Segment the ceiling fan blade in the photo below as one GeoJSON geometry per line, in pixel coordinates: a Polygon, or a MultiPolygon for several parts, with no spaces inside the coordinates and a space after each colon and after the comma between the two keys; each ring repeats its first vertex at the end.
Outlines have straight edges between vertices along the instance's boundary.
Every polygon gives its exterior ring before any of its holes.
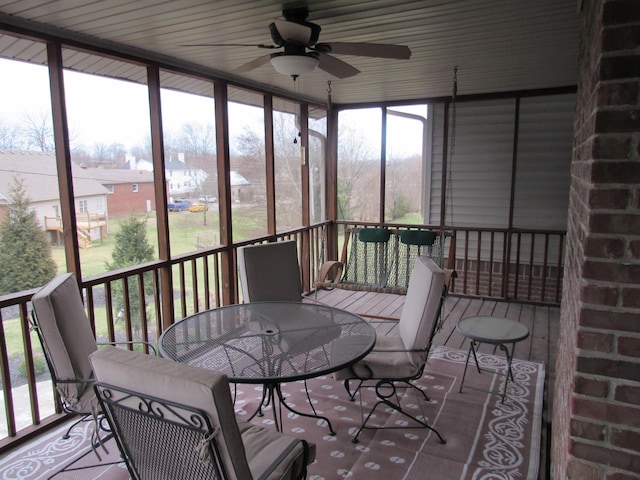
{"type": "Polygon", "coordinates": [[[270,54],[264,55],[257,58],[235,69],[236,72],[241,73],[246,73],[267,63],[270,61],[271,56],[270,54]]]}
{"type": "Polygon", "coordinates": [[[319,68],[339,78],[347,78],[358,74],[360,71],[354,67],[343,61],[329,55],[320,52],[319,57],[319,61],[318,68],[319,68]]]}
{"type": "Polygon", "coordinates": [[[327,53],[352,55],[357,56],[364,56],[381,58],[400,59],[409,59],[411,56],[411,50],[406,46],[385,44],[363,43],[350,43],[332,42],[330,43],[321,43],[315,47],[322,51],[327,45],[329,49],[327,53]]]}

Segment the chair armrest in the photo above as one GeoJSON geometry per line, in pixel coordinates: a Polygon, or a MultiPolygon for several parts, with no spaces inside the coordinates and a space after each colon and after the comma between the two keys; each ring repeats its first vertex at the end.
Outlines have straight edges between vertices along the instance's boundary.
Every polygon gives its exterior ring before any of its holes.
{"type": "Polygon", "coordinates": [[[315,284],[316,288],[320,288],[324,287],[328,284],[335,283],[339,282],[343,272],[344,264],[339,261],[328,261],[323,263],[320,269],[319,275],[318,279],[315,284]]]}
{"type": "Polygon", "coordinates": [[[157,356],[157,351],[156,347],[149,342],[143,341],[118,341],[114,342],[97,342],[97,346],[113,345],[111,346],[124,345],[134,345],[139,344],[147,346],[153,353],[154,356],[157,356]]]}

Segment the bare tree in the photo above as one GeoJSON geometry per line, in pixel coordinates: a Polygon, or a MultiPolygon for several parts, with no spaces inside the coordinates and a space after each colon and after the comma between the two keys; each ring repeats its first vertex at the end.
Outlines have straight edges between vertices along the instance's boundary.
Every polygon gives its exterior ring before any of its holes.
{"type": "Polygon", "coordinates": [[[361,220],[377,220],[378,197],[379,189],[379,155],[374,152],[360,135],[351,127],[345,125],[340,128],[338,147],[338,215],[340,219],[361,220]]]}
{"type": "Polygon", "coordinates": [[[23,129],[27,144],[28,149],[36,148],[43,152],[51,152],[55,150],[52,119],[48,112],[41,111],[37,114],[27,113],[24,118],[23,123],[23,129]]]}
{"type": "Polygon", "coordinates": [[[4,123],[0,123],[0,149],[9,150],[21,150],[23,147],[23,140],[21,134],[20,128],[16,125],[7,124],[3,122],[4,123]]]}

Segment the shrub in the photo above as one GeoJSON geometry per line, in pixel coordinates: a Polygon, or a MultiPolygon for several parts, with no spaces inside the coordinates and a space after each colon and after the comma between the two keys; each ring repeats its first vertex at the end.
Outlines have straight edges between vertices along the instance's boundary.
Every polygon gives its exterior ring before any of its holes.
{"type": "MultiPolygon", "coordinates": [[[[40,375],[45,372],[47,367],[44,358],[40,356],[34,356],[33,359],[34,370],[36,376],[40,375]]],[[[27,373],[26,360],[23,359],[18,367],[18,371],[21,376],[27,377],[27,373]]]]}

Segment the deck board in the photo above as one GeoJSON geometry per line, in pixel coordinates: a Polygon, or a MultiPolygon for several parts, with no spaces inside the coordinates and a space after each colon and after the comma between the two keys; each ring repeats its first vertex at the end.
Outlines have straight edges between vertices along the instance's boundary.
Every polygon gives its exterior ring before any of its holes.
{"type": "MultiPolygon", "coordinates": [[[[521,322],[529,328],[530,336],[524,341],[518,343],[514,352],[514,358],[544,364],[546,373],[545,386],[545,405],[543,411],[542,447],[540,465],[540,479],[544,480],[548,479],[552,403],[555,377],[556,343],[559,334],[560,308],[553,306],[462,297],[450,295],[443,306],[443,326],[434,338],[434,344],[466,349],[468,345],[465,339],[455,328],[459,320],[471,316],[484,315],[501,316],[521,322]]],[[[375,320],[375,317],[392,318],[399,319],[406,296],[400,295],[355,291],[336,288],[330,291],[322,290],[317,293],[318,301],[362,315],[366,315],[375,322],[378,334],[383,335],[391,332],[398,326],[396,321],[375,320]]],[[[481,345],[479,351],[493,354],[494,348],[490,345],[481,345]]]]}

